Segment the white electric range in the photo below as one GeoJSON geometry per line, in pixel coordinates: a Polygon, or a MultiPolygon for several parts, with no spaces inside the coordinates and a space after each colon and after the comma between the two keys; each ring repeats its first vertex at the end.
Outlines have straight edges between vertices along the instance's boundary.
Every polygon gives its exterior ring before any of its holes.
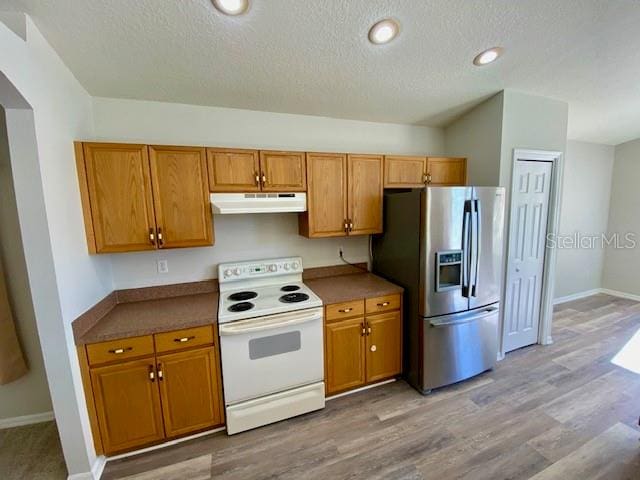
{"type": "Polygon", "coordinates": [[[232,434],[298,415],[324,407],[323,309],[321,300],[302,281],[302,259],[298,257],[235,263],[219,264],[218,271],[220,293],[218,317],[226,415],[227,433],[232,434]]]}

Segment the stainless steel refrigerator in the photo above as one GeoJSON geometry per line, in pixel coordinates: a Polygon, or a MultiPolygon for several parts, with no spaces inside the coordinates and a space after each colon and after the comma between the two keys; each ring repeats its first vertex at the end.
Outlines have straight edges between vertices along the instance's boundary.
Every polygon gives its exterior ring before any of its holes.
{"type": "Polygon", "coordinates": [[[422,393],[469,378],[492,368],[496,362],[501,285],[504,211],[504,187],[428,187],[407,191],[386,191],[384,197],[384,233],[373,238],[373,271],[405,288],[404,321],[404,371],[408,382],[422,393]]]}

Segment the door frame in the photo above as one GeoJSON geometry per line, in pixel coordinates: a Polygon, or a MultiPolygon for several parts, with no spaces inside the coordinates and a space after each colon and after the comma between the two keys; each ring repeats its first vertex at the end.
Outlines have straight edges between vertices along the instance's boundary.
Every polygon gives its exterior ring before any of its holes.
{"type": "MultiPolygon", "coordinates": [[[[515,183],[514,173],[517,161],[544,161],[552,163],[552,170],[549,197],[549,207],[545,239],[550,235],[557,235],[559,230],[562,190],[562,182],[564,165],[563,152],[517,148],[513,150],[510,180],[510,186],[508,190],[510,197],[508,202],[509,210],[507,215],[508,219],[506,224],[505,247],[506,255],[503,267],[502,305],[499,360],[505,357],[504,342],[506,324],[505,319],[506,311],[504,304],[506,297],[506,291],[508,283],[508,264],[510,256],[510,242],[515,183]]],[[[554,296],[557,251],[553,248],[549,248],[545,241],[545,252],[543,270],[543,282],[541,296],[540,318],[538,332],[538,344],[543,345],[553,344],[552,333],[553,302],[554,296]]]]}

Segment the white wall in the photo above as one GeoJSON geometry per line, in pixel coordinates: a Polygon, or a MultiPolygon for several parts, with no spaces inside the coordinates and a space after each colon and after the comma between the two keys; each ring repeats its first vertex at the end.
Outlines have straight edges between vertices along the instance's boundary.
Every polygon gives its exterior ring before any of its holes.
{"type": "Polygon", "coordinates": [[[627,249],[617,249],[610,246],[606,250],[603,283],[604,288],[640,296],[640,281],[638,275],[640,271],[640,190],[638,186],[640,179],[640,139],[615,146],[615,162],[614,162],[608,230],[609,234],[620,234],[621,237],[628,233],[633,235],[636,243],[635,248],[627,249]]]}
{"type": "MultiPolygon", "coordinates": [[[[575,236],[577,232],[582,236],[597,236],[607,232],[612,177],[614,161],[614,147],[605,145],[569,140],[565,157],[562,205],[560,224],[560,234],[564,236],[575,236]]],[[[586,240],[582,248],[561,248],[557,250],[557,263],[555,293],[556,298],[562,297],[601,288],[605,254],[601,242],[593,242],[586,240]]]]}
{"type": "Polygon", "coordinates": [[[0,108],[0,260],[5,274],[9,299],[18,336],[29,370],[26,375],[9,384],[0,386],[0,420],[29,415],[33,415],[50,412],[52,408],[41,349],[37,331],[35,313],[32,301],[20,227],[13,181],[4,109],[0,108]]]}
{"type": "Polygon", "coordinates": [[[484,102],[445,128],[445,153],[450,156],[467,157],[467,181],[468,185],[487,186],[497,186],[499,181],[502,138],[503,102],[503,92],[500,92],[484,102]]]}
{"type": "Polygon", "coordinates": [[[21,17],[26,33],[26,40],[0,22],[0,99],[6,108],[7,128],[18,212],[32,297],[52,400],[67,466],[71,474],[89,472],[95,460],[70,322],[112,290],[109,259],[86,255],[79,191],[75,169],[72,141],[92,135],[92,101],[28,17],[21,17]],[[14,105],[6,103],[23,96],[24,101],[14,105]],[[25,109],[23,103],[30,105],[33,110],[25,109]]]}
{"type": "MultiPolygon", "coordinates": [[[[308,116],[153,102],[94,98],[95,139],[149,143],[199,145],[291,150],[410,154],[444,154],[444,135],[441,129],[404,125],[375,123],[308,116]]],[[[197,280],[217,277],[216,266],[220,262],[291,255],[302,255],[305,267],[339,264],[338,249],[343,246],[346,259],[353,262],[366,261],[368,257],[368,237],[325,239],[307,239],[298,235],[296,214],[264,215],[214,216],[216,243],[214,247],[178,250],[111,255],[114,288],[123,288],[197,280]],[[158,259],[167,259],[169,263],[169,274],[157,274],[158,259]]]]}

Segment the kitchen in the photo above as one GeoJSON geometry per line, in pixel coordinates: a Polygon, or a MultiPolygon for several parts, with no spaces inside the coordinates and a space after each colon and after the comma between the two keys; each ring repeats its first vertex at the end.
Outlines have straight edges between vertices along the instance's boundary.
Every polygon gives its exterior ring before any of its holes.
{"type": "MultiPolygon", "coordinates": [[[[535,474],[575,468],[576,456],[598,442],[633,438],[635,378],[622,369],[588,363],[596,333],[606,326],[600,315],[613,315],[615,326],[605,351],[620,350],[634,326],[634,304],[617,285],[604,285],[615,296],[602,298],[600,282],[571,290],[582,269],[563,252],[549,251],[539,263],[539,289],[513,294],[518,264],[504,276],[515,234],[508,229],[519,189],[512,182],[526,165],[551,169],[541,184],[531,169],[532,187],[548,193],[548,230],[533,231],[534,240],[574,219],[567,216],[582,192],[568,183],[585,175],[573,162],[579,144],[567,140],[568,103],[514,90],[498,91],[441,127],[392,122],[394,115],[332,118],[321,109],[288,106],[253,109],[238,99],[205,105],[182,96],[149,98],[141,93],[121,96],[94,89],[86,96],[75,79],[65,77],[79,98],[75,125],[40,152],[47,219],[63,328],[37,323],[59,431],[69,470],[107,479],[146,473],[160,479],[184,468],[226,478],[310,475],[416,477],[471,475],[471,468],[535,474]],[[607,394],[619,387],[615,412],[598,426],[593,411],[573,411],[562,395],[584,400],[589,385],[593,408],[607,408],[607,394]],[[507,322],[518,308],[528,311],[524,326],[507,322]],[[564,449],[553,452],[554,434],[569,436],[564,449]],[[80,412],[78,416],[60,408],[62,398],[80,412]],[[518,450],[511,455],[507,446],[519,431],[518,450]],[[68,352],[55,365],[56,346],[64,345],[68,352]],[[524,415],[530,406],[538,423],[524,415]],[[539,300],[539,312],[525,306],[539,300]],[[594,297],[571,297],[589,290],[594,297]],[[534,315],[540,326],[526,325],[534,315]],[[62,163],[45,161],[47,153],[62,163]]],[[[257,2],[238,16],[223,14],[209,0],[197,3],[219,28],[243,33],[243,22],[260,25],[266,8],[257,2]]],[[[404,12],[397,38],[382,46],[364,35],[368,55],[390,54],[416,33],[404,12]]],[[[609,190],[598,184],[584,200],[595,209],[594,220],[607,222],[609,190]]],[[[513,60],[508,49],[496,52],[495,64],[478,66],[466,57],[468,74],[481,76],[513,60]]],[[[41,267],[23,241],[30,277],[41,267]]],[[[584,278],[588,276],[598,253],[584,252],[584,278]]],[[[16,198],[21,196],[21,165],[15,165],[16,198]]],[[[590,172],[602,169],[600,159],[614,154],[603,148],[590,172]]],[[[40,289],[31,288],[35,308],[45,308],[38,302],[40,289]]],[[[39,40],[37,28],[27,20],[30,38],[39,40]]],[[[26,89],[31,105],[41,101],[26,89]]],[[[6,110],[8,136],[12,111],[6,110]]]]}

